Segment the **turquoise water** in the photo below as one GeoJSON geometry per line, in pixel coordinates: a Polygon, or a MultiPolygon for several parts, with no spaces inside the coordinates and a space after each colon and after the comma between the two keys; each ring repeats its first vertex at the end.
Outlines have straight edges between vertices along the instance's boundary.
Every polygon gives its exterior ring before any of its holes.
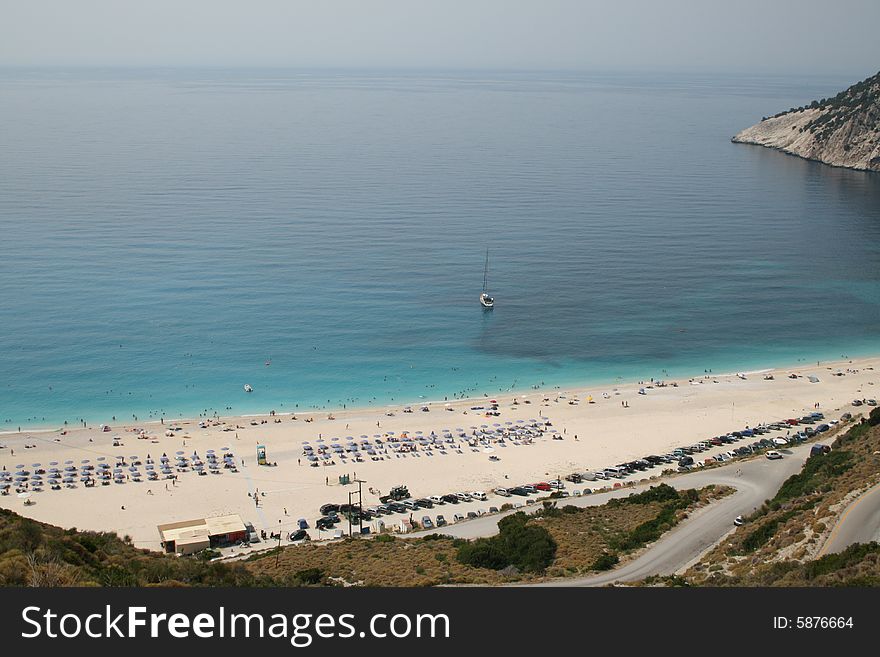
{"type": "Polygon", "coordinates": [[[5,70],[0,77],[0,429],[90,419],[286,411],[317,406],[372,405],[546,386],[736,370],[880,351],[880,176],[825,167],[760,148],[730,144],[729,136],[767,114],[837,92],[852,80],[566,74],[555,73],[5,70]],[[490,248],[494,311],[483,312],[478,303],[486,245],[490,248]]]}

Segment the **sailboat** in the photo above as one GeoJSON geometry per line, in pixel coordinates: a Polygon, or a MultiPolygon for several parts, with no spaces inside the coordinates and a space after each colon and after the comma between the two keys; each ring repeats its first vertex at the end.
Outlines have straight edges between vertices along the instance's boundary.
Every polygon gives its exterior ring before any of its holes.
{"type": "Polygon", "coordinates": [[[490,309],[494,307],[494,298],[488,294],[488,247],[486,250],[486,256],[484,272],[484,277],[483,290],[480,296],[480,304],[485,308],[490,309]]]}

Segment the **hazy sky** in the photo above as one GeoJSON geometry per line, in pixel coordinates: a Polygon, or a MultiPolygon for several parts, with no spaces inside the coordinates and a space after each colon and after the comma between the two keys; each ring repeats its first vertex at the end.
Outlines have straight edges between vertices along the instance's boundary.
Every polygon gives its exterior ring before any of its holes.
{"type": "Polygon", "coordinates": [[[683,70],[782,73],[838,73],[864,77],[880,70],[880,0],[232,0],[0,0],[0,65],[183,65],[318,67],[547,68],[597,70],[683,70]]]}

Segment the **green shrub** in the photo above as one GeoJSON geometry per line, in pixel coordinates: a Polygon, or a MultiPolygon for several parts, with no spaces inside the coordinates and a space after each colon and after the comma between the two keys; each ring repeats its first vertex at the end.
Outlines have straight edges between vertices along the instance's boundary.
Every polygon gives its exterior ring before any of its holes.
{"type": "Polygon", "coordinates": [[[528,518],[522,511],[504,518],[498,523],[499,535],[489,538],[483,538],[461,545],[458,550],[457,559],[467,565],[498,570],[513,566],[522,571],[535,572],[542,572],[550,565],[555,557],[557,547],[556,543],[545,528],[528,522],[528,518]]]}
{"type": "Polygon", "coordinates": [[[593,570],[602,571],[610,570],[619,563],[619,558],[617,554],[605,552],[595,560],[591,567],[593,570]]]}
{"type": "Polygon", "coordinates": [[[325,574],[323,570],[318,568],[311,568],[298,571],[294,574],[294,580],[303,586],[310,585],[316,585],[324,581],[325,574]]]}

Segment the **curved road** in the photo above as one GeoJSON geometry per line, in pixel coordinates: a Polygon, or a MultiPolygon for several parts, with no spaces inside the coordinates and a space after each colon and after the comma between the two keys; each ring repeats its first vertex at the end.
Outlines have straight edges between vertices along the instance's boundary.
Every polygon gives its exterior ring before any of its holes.
{"type": "Polygon", "coordinates": [[[867,543],[873,541],[880,541],[880,483],[867,490],[851,503],[841,515],[824,545],[818,554],[821,558],[824,554],[841,552],[853,543],[867,543]]]}
{"type": "MultiPolygon", "coordinates": [[[[774,496],[783,482],[790,476],[800,471],[809,454],[810,443],[787,450],[779,450],[785,455],[782,460],[770,461],[763,457],[754,458],[707,470],[701,470],[661,480],[678,489],[699,488],[710,484],[727,485],[736,489],[735,493],[696,512],[688,519],[666,534],[638,557],[615,570],[587,577],[553,580],[533,585],[540,586],[599,586],[611,583],[639,580],[651,575],[671,575],[692,563],[734,528],[733,519],[738,515],[749,515],[766,500],[774,496]]],[[[541,507],[537,505],[501,514],[483,517],[443,528],[444,534],[465,538],[475,538],[497,534],[497,523],[500,517],[520,510],[533,511],[541,507]]],[[[625,496],[662,482],[658,480],[636,486],[578,498],[566,498],[563,503],[582,507],[602,504],[614,497],[625,496]]]]}

